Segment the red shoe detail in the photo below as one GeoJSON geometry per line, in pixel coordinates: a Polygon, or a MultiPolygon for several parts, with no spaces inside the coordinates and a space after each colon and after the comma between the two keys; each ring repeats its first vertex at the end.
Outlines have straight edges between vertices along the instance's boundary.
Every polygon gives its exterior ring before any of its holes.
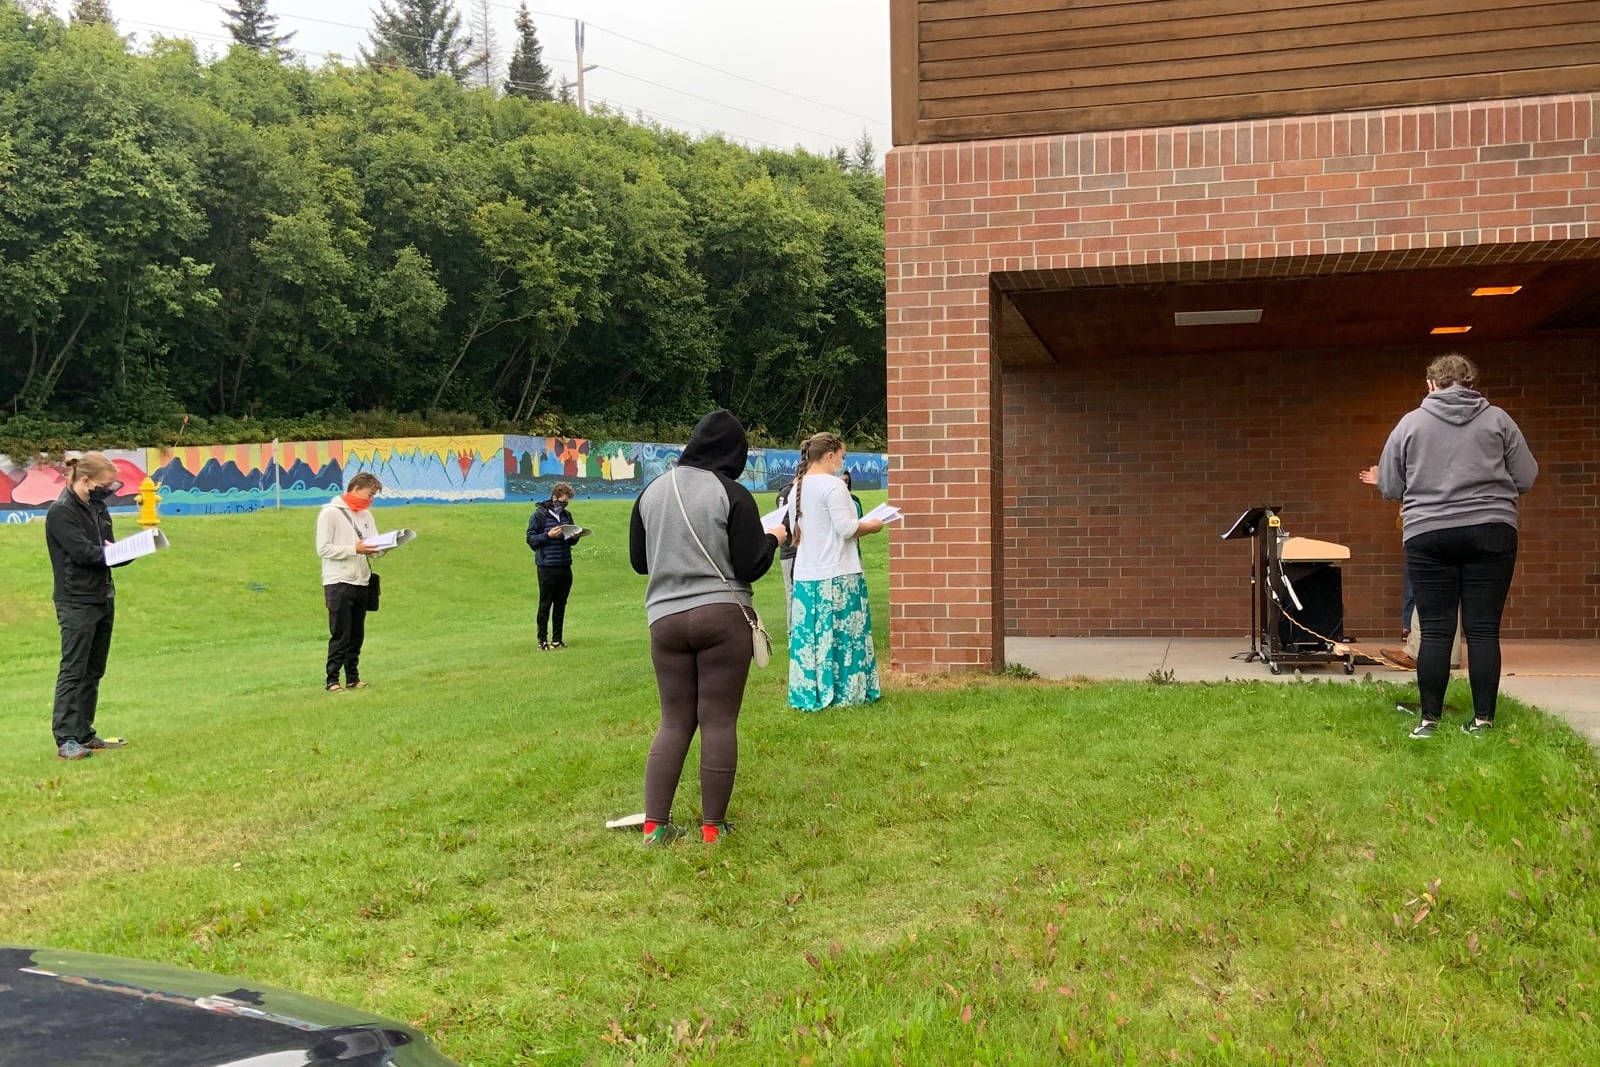
{"type": "Polygon", "coordinates": [[[706,824],[701,826],[703,842],[707,844],[716,843],[720,836],[722,830],[717,825],[706,824]]]}
{"type": "Polygon", "coordinates": [[[642,830],[643,834],[647,836],[655,832],[659,825],[656,821],[647,821],[643,825],[642,830]]]}

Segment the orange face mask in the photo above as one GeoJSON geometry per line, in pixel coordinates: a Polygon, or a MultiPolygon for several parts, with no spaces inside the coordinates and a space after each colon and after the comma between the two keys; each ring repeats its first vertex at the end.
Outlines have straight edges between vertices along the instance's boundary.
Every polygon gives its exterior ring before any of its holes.
{"type": "Polygon", "coordinates": [[[357,495],[353,493],[347,492],[342,495],[343,501],[351,511],[358,513],[365,511],[371,506],[371,499],[366,497],[357,495]]]}

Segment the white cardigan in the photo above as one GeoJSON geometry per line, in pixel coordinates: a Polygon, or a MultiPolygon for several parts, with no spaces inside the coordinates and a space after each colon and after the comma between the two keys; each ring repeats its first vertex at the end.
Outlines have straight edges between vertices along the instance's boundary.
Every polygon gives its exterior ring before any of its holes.
{"type": "Polygon", "coordinates": [[[356,514],[349,510],[340,497],[336,497],[319,512],[316,530],[316,548],[322,563],[322,582],[324,586],[339,583],[361,586],[368,586],[372,572],[368,558],[356,552],[358,540],[377,535],[377,528],[371,509],[356,514]]]}
{"type": "Polygon", "coordinates": [[[808,473],[801,483],[799,527],[801,534],[794,563],[793,577],[796,582],[825,580],[863,571],[856,535],[859,524],[854,505],[847,488],[837,476],[821,473],[808,473]]]}

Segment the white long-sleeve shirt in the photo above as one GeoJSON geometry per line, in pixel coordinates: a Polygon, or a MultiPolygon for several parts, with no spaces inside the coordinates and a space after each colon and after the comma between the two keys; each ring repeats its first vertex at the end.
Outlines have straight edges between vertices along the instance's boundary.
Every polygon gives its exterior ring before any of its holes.
{"type": "Polygon", "coordinates": [[[794,564],[793,579],[798,582],[823,580],[863,572],[856,535],[859,524],[854,504],[843,481],[834,475],[809,472],[801,482],[799,526],[801,535],[794,564]]]}

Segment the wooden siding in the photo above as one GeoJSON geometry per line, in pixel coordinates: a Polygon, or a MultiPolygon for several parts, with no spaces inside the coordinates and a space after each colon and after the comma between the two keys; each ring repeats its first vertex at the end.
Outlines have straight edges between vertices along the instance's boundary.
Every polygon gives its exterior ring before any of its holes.
{"type": "Polygon", "coordinates": [[[908,144],[1163,126],[1585,91],[1600,88],[1600,0],[1131,0],[891,0],[895,143],[908,144]]]}

